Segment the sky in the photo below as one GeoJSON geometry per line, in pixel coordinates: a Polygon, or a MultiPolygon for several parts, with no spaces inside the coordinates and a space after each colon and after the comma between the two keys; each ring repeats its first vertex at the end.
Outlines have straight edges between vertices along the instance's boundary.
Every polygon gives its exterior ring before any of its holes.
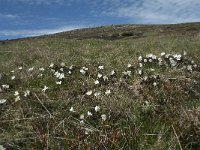
{"type": "Polygon", "coordinates": [[[0,0],[0,40],[12,39],[49,34],[81,28],[93,27],[106,25],[117,24],[171,24],[189,22],[200,22],[200,0],[0,0]]]}

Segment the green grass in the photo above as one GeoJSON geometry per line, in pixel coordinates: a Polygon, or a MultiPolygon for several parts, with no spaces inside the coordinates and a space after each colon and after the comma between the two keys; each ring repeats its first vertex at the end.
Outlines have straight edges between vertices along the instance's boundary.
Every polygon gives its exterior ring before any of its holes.
{"type": "Polygon", "coordinates": [[[200,23],[193,23],[189,24],[167,25],[127,25],[111,26],[88,29],[83,29],[46,36],[8,41],[0,41],[0,73],[2,77],[0,80],[0,85],[6,84],[10,84],[10,89],[4,89],[0,94],[0,99],[4,99],[8,100],[4,104],[0,104],[0,144],[9,149],[120,149],[199,149],[200,147],[200,120],[200,96],[199,98],[200,89],[199,85],[200,79],[199,64],[200,66],[200,23]],[[167,63],[162,68],[156,63],[144,63],[143,70],[144,74],[140,75],[137,72],[139,68],[138,59],[139,56],[145,56],[150,53],[160,56],[161,51],[172,54],[183,54],[185,50],[187,54],[177,67],[170,67],[167,63]],[[49,68],[50,63],[55,63],[54,69],[59,71],[61,62],[65,62],[66,66],[64,68],[65,77],[61,85],[55,85],[57,80],[49,68]],[[109,81],[104,82],[101,78],[100,85],[94,85],[98,73],[109,76],[109,81]],[[198,67],[191,72],[180,68],[191,64],[192,59],[198,67]],[[122,72],[129,70],[133,71],[131,77],[124,78],[122,72]],[[83,75],[79,72],[82,67],[88,67],[87,75],[83,75]],[[15,101],[14,91],[19,91],[21,100],[15,101]],[[25,90],[30,90],[30,94],[27,98],[23,96],[25,90]],[[111,78],[109,75],[112,70],[115,70],[116,76],[111,78]],[[74,65],[74,70],[72,70],[72,74],[68,74],[70,65],[74,65]],[[84,113],[84,125],[80,121],[80,115],[84,113]],[[100,111],[95,113],[94,106],[100,106],[100,111]],[[112,94],[106,95],[104,92],[110,88],[112,94]],[[104,113],[107,117],[104,122],[100,116],[104,113]],[[49,87],[46,92],[41,92],[45,85],[49,87]],[[94,97],[94,92],[101,92],[100,96],[94,97]],[[104,65],[103,71],[98,69],[98,65],[104,65]],[[45,72],[39,71],[39,67],[45,67],[45,72]],[[93,91],[92,95],[85,95],[89,90],[93,91]],[[33,66],[35,69],[31,72],[26,71],[33,66]],[[149,77],[148,81],[143,81],[145,75],[149,77]],[[93,116],[87,116],[88,111],[92,112],[93,116]],[[131,64],[134,68],[127,68],[127,64],[131,64]],[[158,75],[160,79],[154,79],[153,75],[158,75]],[[15,74],[16,80],[9,79],[15,74]],[[70,112],[71,107],[75,108],[75,112],[70,112]],[[155,81],[157,86],[152,86],[155,81]],[[15,70],[14,74],[9,71],[15,70]],[[17,69],[22,66],[22,70],[17,69]],[[156,71],[151,71],[152,67],[156,71]],[[127,36],[126,33],[132,33],[127,36]],[[42,72],[43,76],[39,76],[42,72]]]}

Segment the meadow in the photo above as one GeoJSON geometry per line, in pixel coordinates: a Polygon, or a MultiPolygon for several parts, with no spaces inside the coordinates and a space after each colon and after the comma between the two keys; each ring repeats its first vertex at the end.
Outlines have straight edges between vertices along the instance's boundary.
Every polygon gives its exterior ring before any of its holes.
{"type": "Polygon", "coordinates": [[[200,23],[187,23],[189,24],[165,25],[121,25],[82,29],[50,35],[13,40],[0,41],[0,149],[89,149],[134,149],[139,150],[148,149],[167,149],[196,150],[200,149],[200,61],[200,23]]]}

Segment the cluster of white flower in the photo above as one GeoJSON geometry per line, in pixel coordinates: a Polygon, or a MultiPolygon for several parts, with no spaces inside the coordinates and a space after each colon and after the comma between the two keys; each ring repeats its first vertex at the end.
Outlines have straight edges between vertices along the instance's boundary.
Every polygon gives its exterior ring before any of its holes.
{"type": "MultiPolygon", "coordinates": [[[[100,114],[101,118],[101,119],[103,122],[107,120],[107,118],[106,114],[102,113],[102,115],[100,111],[101,109],[99,105],[98,105],[94,107],[93,106],[94,110],[89,111],[89,110],[85,113],[87,114],[81,113],[79,116],[81,126],[83,123],[84,125],[84,120],[91,117],[91,116],[96,115],[98,116],[99,112],[101,115],[100,114]]],[[[70,107],[69,111],[72,113],[78,112],[76,111],[75,111],[74,107],[70,107]]]]}
{"type": "Polygon", "coordinates": [[[132,72],[129,70],[127,71],[125,71],[121,73],[125,76],[129,76],[130,77],[132,72]]]}
{"type": "Polygon", "coordinates": [[[20,100],[21,100],[18,90],[17,92],[16,90],[14,94],[15,98],[15,102],[19,101],[20,100]]]}
{"type": "Polygon", "coordinates": [[[30,91],[29,90],[25,90],[27,91],[24,91],[24,97],[26,97],[30,95],[30,91]]]}
{"type": "MultiPolygon", "coordinates": [[[[81,96],[87,99],[98,99],[109,98],[109,95],[113,96],[115,92],[113,85],[120,80],[127,81],[128,84],[130,80],[129,76],[130,78],[135,77],[141,79],[142,83],[147,84],[157,89],[160,87],[161,83],[160,77],[156,75],[157,69],[156,67],[163,68],[167,67],[174,70],[178,68],[185,69],[187,73],[189,74],[187,71],[192,72],[197,66],[194,61],[189,59],[186,55],[186,53],[182,54],[170,54],[163,52],[157,56],[151,53],[144,56],[139,56],[138,61],[136,66],[129,62],[126,68],[119,73],[115,70],[110,70],[110,72],[106,74],[107,69],[102,65],[96,67],[93,74],[89,74],[88,67],[80,67],[71,65],[70,67],[67,67],[65,63],[63,62],[58,65],[51,63],[49,66],[49,68],[41,67],[37,69],[33,67],[23,70],[30,73],[34,70],[38,70],[36,71],[41,74],[37,75],[41,77],[46,74],[45,73],[49,71],[54,80],[53,80],[57,87],[62,84],[63,88],[68,79],[73,79],[73,82],[69,82],[73,84],[80,83],[84,88],[80,89],[86,92],[81,92],[81,96]],[[79,78],[72,78],[75,72],[78,77],[79,78]],[[71,73],[73,75],[67,75],[71,73]]],[[[15,81],[8,82],[10,85],[4,83],[0,88],[0,92],[6,89],[10,89],[5,91],[9,91],[14,92],[15,102],[20,101],[23,96],[27,98],[30,94],[30,91],[28,90],[21,92],[21,90],[17,91],[17,89],[11,84],[16,81],[18,81],[14,79],[20,79],[20,77],[14,74],[15,70],[11,70],[12,74],[7,78],[15,81]],[[25,95],[20,95],[23,93],[25,95]]],[[[100,106],[95,106],[93,110],[89,110],[84,114],[80,114],[80,122],[83,123],[85,119],[94,116],[98,112],[101,117],[102,122],[107,120],[106,114],[100,112],[100,106]]],[[[53,85],[46,84],[46,86],[44,82],[41,92],[47,92],[49,88],[53,89],[53,85]]],[[[5,99],[0,99],[0,104],[6,103],[8,101],[5,99]]],[[[71,113],[75,112],[77,113],[73,106],[69,110],[71,113]]],[[[19,66],[17,70],[21,70],[24,68],[19,66]]],[[[91,72],[93,71],[91,67],[91,72]]]]}
{"type": "Polygon", "coordinates": [[[9,89],[10,86],[7,84],[3,84],[2,87],[4,89],[9,89]]]}
{"type": "Polygon", "coordinates": [[[56,78],[58,78],[60,80],[65,78],[65,77],[64,73],[59,73],[61,72],[56,71],[54,74],[56,78]]]}
{"type": "Polygon", "coordinates": [[[80,73],[84,75],[85,75],[88,70],[88,68],[87,67],[83,67],[80,69],[80,73]]]}
{"type": "Polygon", "coordinates": [[[194,63],[194,61],[189,59],[186,55],[188,53],[184,52],[183,54],[171,54],[163,52],[162,52],[159,57],[151,53],[146,55],[146,57],[139,56],[138,59],[139,63],[139,67],[142,68],[143,66],[142,62],[143,63],[156,63],[154,64],[158,63],[158,65],[162,67],[163,65],[168,66],[175,67],[175,68],[179,67],[180,68],[185,69],[191,72],[196,68],[197,68],[197,64],[194,63]]]}

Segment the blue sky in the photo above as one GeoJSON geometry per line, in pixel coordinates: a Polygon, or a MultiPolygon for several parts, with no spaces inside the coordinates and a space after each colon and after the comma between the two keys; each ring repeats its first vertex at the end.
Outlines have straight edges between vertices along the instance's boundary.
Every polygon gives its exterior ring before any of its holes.
{"type": "Polygon", "coordinates": [[[200,22],[200,0],[0,0],[0,40],[17,38],[33,36],[46,34],[50,34],[80,28],[114,24],[166,24],[188,22],[200,22]]]}

